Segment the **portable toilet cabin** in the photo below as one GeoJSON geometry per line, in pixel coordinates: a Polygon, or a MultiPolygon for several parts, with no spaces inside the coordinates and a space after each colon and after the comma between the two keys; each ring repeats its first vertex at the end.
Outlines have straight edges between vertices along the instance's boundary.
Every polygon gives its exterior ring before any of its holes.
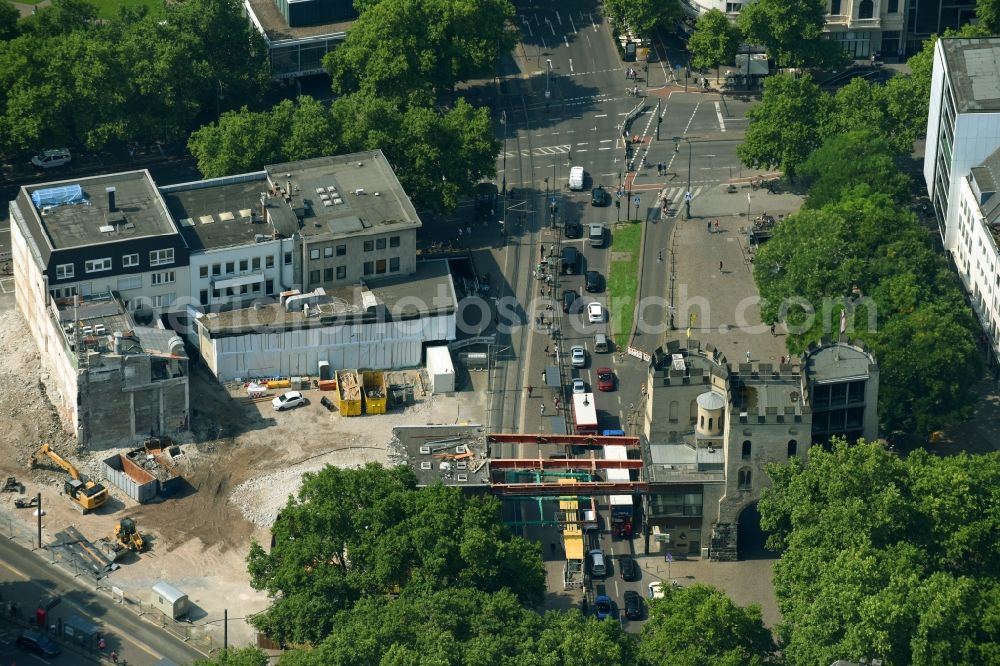
{"type": "Polygon", "coordinates": [[[178,589],[163,581],[160,581],[152,587],[152,604],[169,618],[173,619],[177,619],[187,614],[188,610],[188,596],[178,589]]]}

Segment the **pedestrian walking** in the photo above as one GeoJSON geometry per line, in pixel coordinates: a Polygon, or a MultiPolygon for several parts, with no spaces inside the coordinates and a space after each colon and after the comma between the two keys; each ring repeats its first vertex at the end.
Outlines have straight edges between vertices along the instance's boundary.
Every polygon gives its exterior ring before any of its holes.
{"type": "Polygon", "coordinates": [[[773,323],[771,323],[770,328],[770,332],[772,336],[775,336],[776,335],[775,328],[775,324],[773,323]]]}
{"type": "Polygon", "coordinates": [[[751,353],[748,349],[748,351],[746,351],[746,362],[749,363],[750,363],[751,359],[751,353]]]}
{"type": "Polygon", "coordinates": [[[707,233],[711,234],[712,232],[712,223],[713,222],[709,221],[707,223],[707,233]]]}
{"type": "Polygon", "coordinates": [[[527,393],[529,398],[531,397],[533,390],[533,386],[529,385],[527,387],[527,393]]]}
{"type": "Polygon", "coordinates": [[[540,259],[544,259],[545,255],[545,247],[546,246],[542,245],[540,247],[540,259]]]}
{"type": "Polygon", "coordinates": [[[785,357],[783,354],[780,358],[780,365],[784,365],[785,363],[785,357]]]}
{"type": "Polygon", "coordinates": [[[117,664],[118,662],[118,654],[117,652],[113,650],[110,655],[110,657],[113,663],[117,664]]]}
{"type": "Polygon", "coordinates": [[[723,271],[723,263],[721,260],[719,263],[719,270],[721,274],[723,271]]]}
{"type": "Polygon", "coordinates": [[[540,416],[544,416],[545,414],[545,405],[543,402],[540,406],[540,416]]]}
{"type": "Polygon", "coordinates": [[[103,652],[106,648],[106,642],[104,638],[100,636],[98,643],[98,649],[103,652]]]}
{"type": "Polygon", "coordinates": [[[545,355],[546,354],[549,354],[550,350],[550,347],[547,345],[544,350],[545,355]]]}
{"type": "Polygon", "coordinates": [[[714,222],[714,230],[717,234],[719,231],[719,221],[717,218],[714,222]]]}

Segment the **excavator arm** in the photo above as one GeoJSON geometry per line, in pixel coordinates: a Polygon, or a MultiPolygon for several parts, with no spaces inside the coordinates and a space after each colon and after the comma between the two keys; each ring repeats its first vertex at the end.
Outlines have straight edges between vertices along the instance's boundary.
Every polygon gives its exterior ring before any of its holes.
{"type": "Polygon", "coordinates": [[[48,443],[43,443],[35,453],[31,457],[31,467],[38,466],[41,456],[46,455],[56,464],[64,470],[75,480],[80,480],[80,475],[76,468],[69,462],[64,459],[53,451],[48,443]]]}

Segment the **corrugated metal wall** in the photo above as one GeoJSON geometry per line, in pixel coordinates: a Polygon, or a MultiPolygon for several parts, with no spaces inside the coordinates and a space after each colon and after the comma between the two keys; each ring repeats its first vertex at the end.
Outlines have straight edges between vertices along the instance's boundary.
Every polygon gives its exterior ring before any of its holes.
{"type": "Polygon", "coordinates": [[[404,321],[269,333],[252,334],[214,339],[215,359],[205,359],[221,381],[271,376],[317,375],[319,360],[328,361],[332,368],[394,369],[416,367],[422,361],[422,347],[425,342],[452,340],[455,336],[455,319],[452,315],[404,321]]]}

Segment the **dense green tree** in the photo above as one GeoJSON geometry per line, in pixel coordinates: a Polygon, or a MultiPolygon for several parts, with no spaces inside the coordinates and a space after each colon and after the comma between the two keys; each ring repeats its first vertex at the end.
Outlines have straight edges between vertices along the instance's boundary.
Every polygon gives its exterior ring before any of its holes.
{"type": "MultiPolygon", "coordinates": [[[[882,318],[877,333],[870,339],[881,368],[879,402],[881,420],[892,429],[926,435],[952,422],[970,417],[976,399],[971,387],[981,377],[982,369],[975,336],[976,326],[968,307],[957,288],[953,287],[951,293],[917,305],[913,310],[882,318]]],[[[943,276],[952,285],[953,276],[943,276]]]]}
{"type": "Polygon", "coordinates": [[[500,521],[498,500],[492,497],[468,498],[459,489],[439,486],[417,490],[412,472],[404,467],[386,469],[376,464],[346,471],[329,467],[318,473],[306,475],[298,497],[291,499],[272,529],[275,544],[269,552],[254,543],[247,560],[253,588],[267,591],[274,601],[269,609],[253,618],[253,625],[279,642],[318,644],[338,627],[342,614],[365,600],[376,609],[383,608],[388,594],[398,593],[408,599],[464,589],[508,593],[520,604],[535,606],[543,599],[545,574],[538,547],[510,534],[500,521]]]}
{"type": "Polygon", "coordinates": [[[797,168],[822,141],[821,128],[826,124],[831,105],[829,97],[815,84],[810,76],[775,75],[765,78],[763,100],[747,112],[750,121],[744,140],[737,148],[737,153],[743,163],[750,166],[764,168],[778,167],[791,178],[795,177],[797,168]]]}
{"type": "Polygon", "coordinates": [[[809,188],[808,197],[805,204],[807,208],[820,208],[838,201],[848,190],[867,183],[873,190],[891,196],[898,205],[909,200],[912,184],[910,177],[900,170],[898,154],[876,130],[859,129],[831,136],[819,148],[812,152],[798,170],[799,176],[809,188]]]}
{"type": "Polygon", "coordinates": [[[522,606],[514,596],[506,592],[488,593],[472,589],[432,590],[425,594],[410,596],[405,592],[397,599],[367,598],[338,615],[331,634],[312,650],[287,653],[282,659],[281,666],[349,666],[355,664],[434,664],[455,666],[501,664],[512,666],[547,664],[566,666],[590,666],[594,664],[635,664],[635,641],[615,622],[599,622],[592,617],[586,619],[577,611],[547,613],[543,616],[522,606]]]}
{"type": "Polygon", "coordinates": [[[402,111],[389,99],[357,93],[336,100],[331,110],[343,129],[342,144],[346,150],[371,150],[380,147],[395,168],[402,184],[418,206],[437,211],[452,210],[457,204],[460,195],[469,195],[480,180],[495,176],[495,157],[501,146],[494,137],[488,108],[476,109],[460,98],[449,112],[443,115],[427,107],[412,106],[402,111]]]}
{"type": "Polygon", "coordinates": [[[98,17],[98,7],[86,0],[53,0],[51,5],[40,8],[32,15],[23,20],[23,29],[36,37],[54,37],[78,31],[84,31],[95,27],[95,22],[98,17]]]}
{"type": "Polygon", "coordinates": [[[733,64],[742,38],[740,31],[723,12],[717,9],[712,9],[697,20],[695,29],[688,42],[687,47],[691,57],[691,65],[697,69],[717,68],[717,79],[721,66],[733,64]]]}
{"type": "Polygon", "coordinates": [[[230,648],[214,654],[211,658],[197,660],[192,666],[267,666],[270,662],[267,654],[258,648],[252,647],[244,648],[230,648]]]}
{"type": "Polygon", "coordinates": [[[829,663],[846,655],[881,656],[887,663],[931,666],[942,662],[968,664],[992,663],[1000,652],[1000,598],[996,592],[1000,555],[994,535],[1000,526],[1000,513],[983,509],[995,501],[1000,472],[1000,455],[938,457],[919,450],[902,460],[876,444],[835,442],[831,450],[811,448],[808,464],[770,465],[767,471],[772,481],[759,503],[762,528],[771,531],[769,546],[783,552],[775,567],[775,588],[784,621],[780,629],[783,655],[788,663],[829,663]]]}
{"type": "Polygon", "coordinates": [[[650,38],[657,28],[671,26],[673,22],[683,16],[683,10],[678,0],[606,0],[604,7],[606,13],[613,19],[616,24],[626,26],[641,37],[650,38]]]}
{"type": "Polygon", "coordinates": [[[350,30],[344,43],[325,57],[323,64],[334,80],[334,89],[342,93],[363,92],[404,103],[425,105],[433,101],[438,93],[453,90],[457,82],[494,75],[501,54],[508,52],[516,42],[516,33],[510,25],[515,10],[508,0],[383,0],[366,7],[350,30]]]}
{"type": "Polygon", "coordinates": [[[8,40],[16,37],[19,33],[19,28],[18,23],[20,19],[20,12],[12,3],[7,0],[0,0],[0,40],[8,40]]]}
{"type": "Polygon", "coordinates": [[[996,35],[1000,34],[1000,0],[977,0],[976,5],[976,15],[979,25],[984,32],[990,35],[996,35]]]}
{"type": "Polygon", "coordinates": [[[203,126],[192,134],[187,147],[197,160],[199,170],[207,179],[262,169],[264,165],[284,162],[283,143],[288,135],[287,128],[292,124],[295,113],[294,103],[285,99],[269,111],[251,112],[244,106],[243,110],[224,113],[218,122],[203,126]]]}
{"type": "Polygon", "coordinates": [[[699,584],[681,588],[666,588],[664,598],[649,601],[649,621],[643,626],[639,650],[642,663],[649,666],[698,666],[710,664],[721,666],[758,666],[776,662],[776,646],[770,632],[764,624],[759,606],[739,607],[721,591],[710,586],[699,584]]]}
{"type": "Polygon", "coordinates": [[[842,47],[836,42],[821,38],[828,6],[822,0],[756,0],[743,5],[739,18],[739,25],[747,42],[765,45],[768,53],[780,67],[821,67],[832,68],[840,66],[848,61],[848,56],[842,47]]]}
{"type": "MultiPolygon", "coordinates": [[[[840,310],[848,311],[848,334],[869,343],[881,365],[879,407],[884,430],[904,429],[926,433],[964,415],[973,401],[968,389],[979,375],[980,367],[972,322],[948,265],[932,247],[928,233],[910,212],[902,208],[886,193],[873,190],[870,182],[840,190],[840,199],[819,208],[807,208],[786,219],[760,250],[754,262],[754,277],[764,301],[762,315],[766,321],[785,320],[789,325],[788,348],[796,353],[823,336],[837,336],[840,310]]],[[[835,189],[838,183],[832,179],[823,185],[835,189]]],[[[856,166],[860,175],[870,167],[856,166]]]]}

